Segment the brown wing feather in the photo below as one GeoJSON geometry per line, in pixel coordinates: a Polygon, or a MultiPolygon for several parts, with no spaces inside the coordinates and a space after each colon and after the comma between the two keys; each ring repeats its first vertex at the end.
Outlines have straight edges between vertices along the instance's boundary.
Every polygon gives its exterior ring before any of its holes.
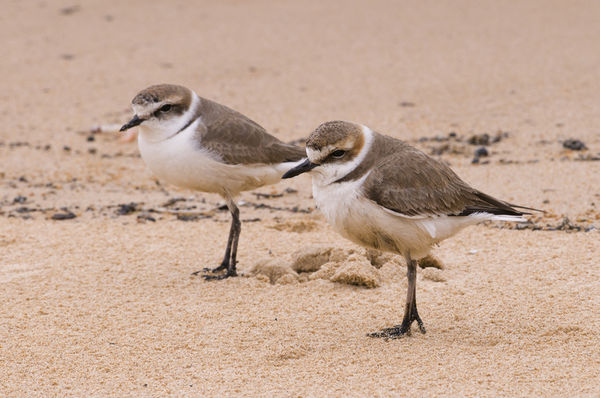
{"type": "Polygon", "coordinates": [[[275,137],[267,133],[265,129],[255,122],[238,112],[224,106],[202,98],[201,110],[202,120],[206,126],[205,130],[201,132],[200,142],[202,147],[219,155],[223,162],[229,164],[272,164],[299,160],[306,156],[303,148],[284,143],[275,137]]]}
{"type": "Polygon", "coordinates": [[[410,216],[443,214],[450,215],[466,215],[478,212],[487,212],[495,214],[512,215],[520,215],[525,214],[514,209],[508,204],[476,190],[472,188],[458,177],[448,166],[428,156],[422,152],[399,140],[379,135],[378,139],[385,140],[386,153],[376,161],[375,166],[365,181],[364,186],[365,194],[379,205],[396,212],[410,216]]]}

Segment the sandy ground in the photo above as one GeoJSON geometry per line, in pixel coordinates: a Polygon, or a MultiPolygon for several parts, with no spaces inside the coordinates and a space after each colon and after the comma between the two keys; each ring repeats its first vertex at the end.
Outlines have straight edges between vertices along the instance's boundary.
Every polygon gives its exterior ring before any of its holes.
{"type": "Polygon", "coordinates": [[[4,1],[0,18],[0,99],[0,396],[400,396],[404,395],[521,396],[600,396],[600,264],[600,162],[593,160],[600,156],[600,3],[585,1],[523,1],[510,5],[497,1],[352,2],[316,1],[125,2],[109,1],[4,1]],[[446,268],[433,274],[420,271],[416,296],[428,333],[391,341],[367,338],[365,334],[401,321],[406,288],[405,269],[393,260],[376,271],[381,282],[374,290],[301,275],[273,283],[249,273],[260,258],[289,265],[291,252],[316,243],[361,252],[330,229],[312,203],[309,177],[303,176],[257,192],[284,195],[272,199],[243,193],[239,268],[248,276],[210,283],[189,273],[221,261],[229,220],[219,197],[157,184],[139,157],[136,144],[119,142],[118,133],[92,133],[93,126],[125,123],[131,115],[128,103],[139,89],[161,82],[180,83],[248,115],[286,142],[306,137],[321,121],[349,119],[408,141],[448,162],[467,181],[491,195],[548,211],[520,229],[500,224],[479,225],[463,231],[434,250],[446,268]],[[485,133],[503,138],[487,147],[491,156],[471,165],[476,146],[468,138],[485,133]],[[568,138],[582,139],[588,151],[568,151],[561,145],[568,138]],[[56,214],[74,217],[56,221],[56,214]]]}

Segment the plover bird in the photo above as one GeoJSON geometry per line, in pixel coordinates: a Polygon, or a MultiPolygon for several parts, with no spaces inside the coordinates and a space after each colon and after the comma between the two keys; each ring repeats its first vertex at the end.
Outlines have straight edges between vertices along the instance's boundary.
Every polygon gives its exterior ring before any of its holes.
{"type": "Polygon", "coordinates": [[[525,207],[513,205],[494,198],[471,187],[457,176],[450,168],[401,140],[379,134],[365,126],[343,121],[332,121],[320,125],[309,137],[306,143],[307,160],[288,171],[282,178],[290,178],[305,172],[311,172],[313,195],[318,207],[335,230],[347,239],[366,247],[400,254],[405,258],[407,265],[408,289],[404,317],[401,324],[368,335],[372,337],[396,337],[409,334],[412,323],[416,321],[421,332],[425,333],[424,325],[417,311],[416,296],[416,274],[417,260],[427,255],[433,245],[451,236],[463,228],[487,220],[525,221],[522,216],[527,213],[517,209],[536,210],[525,207]]]}
{"type": "Polygon", "coordinates": [[[226,270],[222,275],[206,275],[206,279],[221,279],[236,275],[236,263],[237,249],[241,226],[239,211],[233,198],[241,192],[254,189],[264,185],[277,183],[285,172],[303,160],[307,156],[302,148],[284,143],[266,132],[263,127],[241,114],[227,107],[198,96],[194,91],[182,86],[163,84],[148,87],[137,94],[132,101],[134,116],[130,121],[121,127],[120,132],[139,125],[138,144],[141,155],[148,167],[158,178],[174,185],[200,191],[219,194],[225,199],[232,216],[232,221],[224,257],[220,265],[215,268],[202,270],[217,272],[226,270]]]}

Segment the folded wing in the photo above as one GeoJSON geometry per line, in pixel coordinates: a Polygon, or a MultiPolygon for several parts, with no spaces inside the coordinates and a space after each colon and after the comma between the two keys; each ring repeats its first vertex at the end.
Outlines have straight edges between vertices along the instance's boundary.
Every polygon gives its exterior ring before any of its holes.
{"type": "Polygon", "coordinates": [[[394,212],[411,217],[440,215],[459,216],[465,216],[475,213],[488,213],[496,215],[520,216],[527,213],[518,210],[514,207],[522,208],[494,198],[471,187],[463,181],[446,165],[428,156],[422,152],[401,142],[397,141],[393,152],[378,160],[377,165],[371,172],[365,181],[364,188],[367,196],[381,206],[394,212]]]}
{"type": "Polygon", "coordinates": [[[219,153],[223,162],[229,164],[272,164],[297,161],[306,156],[304,149],[296,146],[284,143],[270,134],[260,125],[243,115],[222,105],[203,99],[203,115],[202,120],[206,127],[201,133],[200,142],[202,147],[212,152],[219,153]]]}

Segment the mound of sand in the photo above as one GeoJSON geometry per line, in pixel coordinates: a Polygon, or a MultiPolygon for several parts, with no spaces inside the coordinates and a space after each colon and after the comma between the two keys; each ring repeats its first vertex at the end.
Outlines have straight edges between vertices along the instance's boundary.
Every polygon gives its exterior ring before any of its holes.
{"type": "Polygon", "coordinates": [[[311,245],[299,249],[292,254],[290,263],[282,259],[262,258],[256,261],[250,270],[250,274],[261,280],[274,284],[288,284],[320,279],[328,280],[332,282],[374,288],[381,285],[382,277],[378,270],[385,262],[381,254],[368,252],[366,256],[357,254],[351,249],[344,249],[323,245],[311,245]]]}
{"type": "Polygon", "coordinates": [[[298,280],[298,274],[287,264],[279,259],[269,258],[261,258],[255,262],[250,271],[250,275],[255,275],[257,279],[272,283],[290,283],[298,280]]]}
{"type": "Polygon", "coordinates": [[[352,250],[346,250],[329,246],[317,244],[303,247],[292,253],[292,262],[291,266],[294,271],[299,272],[314,272],[319,270],[324,263],[331,262],[342,262],[351,254],[355,252],[352,250]]]}
{"type": "Polygon", "coordinates": [[[373,267],[369,261],[366,258],[353,255],[348,258],[346,262],[340,265],[333,276],[329,278],[332,282],[368,287],[369,288],[374,288],[381,285],[381,276],[377,269],[373,267]]]}

